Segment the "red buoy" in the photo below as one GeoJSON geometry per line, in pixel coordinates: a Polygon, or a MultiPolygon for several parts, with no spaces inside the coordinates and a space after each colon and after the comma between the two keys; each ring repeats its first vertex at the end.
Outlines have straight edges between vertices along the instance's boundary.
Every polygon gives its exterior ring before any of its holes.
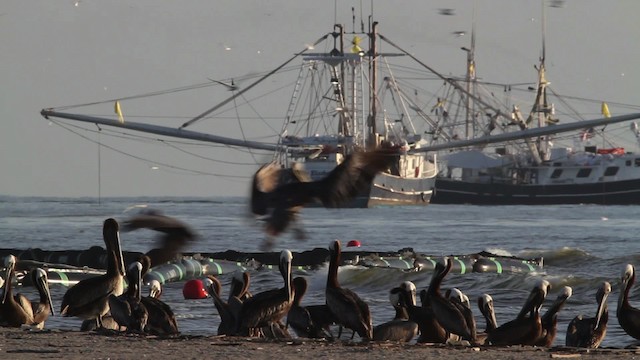
{"type": "Polygon", "coordinates": [[[347,247],[359,247],[361,246],[361,242],[358,240],[351,240],[347,243],[347,247]]]}
{"type": "Polygon", "coordinates": [[[202,299],[207,298],[208,295],[205,289],[202,281],[198,279],[193,279],[188,281],[184,284],[183,291],[183,295],[185,299],[202,299]]]}

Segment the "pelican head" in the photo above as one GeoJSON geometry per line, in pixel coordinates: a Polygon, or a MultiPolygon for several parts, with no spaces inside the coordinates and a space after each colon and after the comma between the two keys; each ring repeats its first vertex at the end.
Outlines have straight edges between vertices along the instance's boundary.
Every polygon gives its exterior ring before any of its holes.
{"type": "Polygon", "coordinates": [[[160,298],[162,291],[162,287],[159,281],[155,279],[153,279],[150,283],[150,287],[149,296],[158,299],[160,298]]]}
{"type": "Polygon", "coordinates": [[[54,310],[48,283],[48,279],[47,272],[39,267],[32,271],[32,280],[34,285],[43,295],[44,293],[47,298],[51,314],[55,316],[55,312],[54,310]]]}
{"type": "Polygon", "coordinates": [[[400,288],[404,290],[409,296],[409,300],[411,303],[411,305],[416,305],[416,295],[417,291],[416,287],[414,283],[410,281],[405,281],[401,284],[400,288]]]}
{"type": "Polygon", "coordinates": [[[6,301],[9,291],[7,291],[7,287],[8,288],[11,281],[11,277],[17,261],[15,256],[13,255],[8,255],[4,260],[5,270],[5,274],[4,278],[7,284],[3,293],[2,299],[2,303],[3,305],[6,301]]]}
{"type": "Polygon", "coordinates": [[[596,297],[598,303],[598,307],[596,317],[596,323],[594,327],[596,329],[600,326],[600,322],[606,307],[607,298],[611,292],[612,288],[610,282],[604,281],[601,286],[598,290],[596,297]]]}

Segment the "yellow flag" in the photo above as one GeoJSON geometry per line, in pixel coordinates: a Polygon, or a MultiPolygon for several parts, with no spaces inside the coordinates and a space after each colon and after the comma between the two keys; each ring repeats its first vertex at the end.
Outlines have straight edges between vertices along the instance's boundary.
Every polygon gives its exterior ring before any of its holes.
{"type": "Polygon", "coordinates": [[[352,45],[351,52],[354,53],[359,53],[363,51],[361,47],[359,45],[361,41],[361,38],[355,35],[352,41],[352,45]]]}
{"type": "Polygon", "coordinates": [[[117,115],[118,115],[118,119],[120,123],[124,123],[124,119],[119,101],[116,101],[114,106],[114,110],[117,115]]]}
{"type": "Polygon", "coordinates": [[[611,116],[610,111],[609,113],[608,105],[604,102],[602,102],[601,109],[602,115],[606,118],[610,118],[611,116]]]}

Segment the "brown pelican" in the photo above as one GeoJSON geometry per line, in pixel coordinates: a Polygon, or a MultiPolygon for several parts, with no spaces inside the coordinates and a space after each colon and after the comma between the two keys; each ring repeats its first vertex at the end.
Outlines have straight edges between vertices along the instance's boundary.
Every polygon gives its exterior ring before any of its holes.
{"type": "MultiPolygon", "coordinates": [[[[263,166],[255,173],[252,184],[251,199],[251,210],[254,215],[264,217],[266,234],[272,237],[277,236],[283,232],[291,225],[295,225],[299,210],[307,204],[315,200],[320,201],[324,207],[332,208],[341,206],[356,196],[361,189],[368,188],[377,173],[388,168],[394,158],[393,154],[388,149],[378,149],[370,151],[360,151],[350,154],[323,179],[316,181],[296,181],[279,185],[283,170],[279,165],[272,163],[263,166]]],[[[298,238],[305,238],[301,229],[297,234],[298,238]]]]}
{"type": "Polygon", "coordinates": [[[30,271],[31,281],[36,288],[39,294],[39,301],[31,303],[33,315],[33,325],[39,329],[43,329],[46,321],[50,315],[54,315],[54,311],[53,307],[48,282],[47,272],[40,268],[37,268],[30,271]]]}
{"type": "Polygon", "coordinates": [[[298,336],[298,337],[313,338],[330,338],[331,336],[324,328],[315,324],[312,318],[310,311],[305,307],[301,305],[301,301],[307,289],[308,285],[306,279],[303,277],[297,277],[293,279],[293,286],[295,291],[293,303],[287,315],[286,325],[291,327],[298,336]]]}
{"type": "Polygon", "coordinates": [[[537,340],[542,336],[542,325],[539,310],[546,296],[550,286],[548,281],[544,280],[540,280],[532,290],[522,309],[517,318],[500,326],[489,333],[487,339],[490,344],[495,345],[534,345],[537,340]]]}
{"type": "Polygon", "coordinates": [[[635,283],[635,268],[632,264],[627,264],[624,269],[621,280],[621,285],[620,294],[617,307],[617,315],[618,321],[623,330],[629,335],[637,339],[640,339],[640,310],[632,306],[629,302],[629,294],[631,286],[635,283]]]}
{"type": "Polygon", "coordinates": [[[293,302],[294,292],[291,286],[291,263],[293,256],[289,250],[283,250],[280,255],[280,262],[279,267],[284,283],[284,288],[270,290],[259,293],[245,300],[237,316],[235,333],[242,336],[247,336],[255,330],[265,326],[273,327],[278,326],[277,324],[288,312],[293,302]]]}
{"type": "Polygon", "coordinates": [[[565,286],[552,305],[541,318],[542,330],[542,336],[538,340],[535,345],[545,347],[551,347],[553,344],[557,334],[557,314],[562,308],[567,300],[572,294],[572,287],[565,286]]]}
{"type": "Polygon", "coordinates": [[[432,309],[429,305],[427,298],[427,290],[422,290],[420,294],[421,302],[422,306],[416,306],[416,287],[411,281],[404,281],[400,287],[405,291],[399,300],[403,301],[409,315],[409,319],[417,323],[419,327],[420,334],[416,343],[445,343],[448,338],[447,332],[436,319],[432,309]]]}
{"type": "Polygon", "coordinates": [[[585,318],[580,314],[572,320],[568,327],[566,337],[566,346],[589,348],[598,348],[606,334],[608,319],[608,313],[607,298],[611,291],[611,283],[604,281],[596,293],[596,300],[598,304],[595,318],[585,318]]]}
{"type": "Polygon", "coordinates": [[[12,280],[15,275],[15,267],[17,260],[14,255],[10,255],[5,258],[5,262],[4,264],[6,269],[5,276],[5,286],[1,304],[0,305],[0,324],[3,326],[16,327],[20,327],[25,324],[28,325],[33,324],[34,318],[31,303],[24,295],[20,294],[13,295],[12,286],[12,280]]]}
{"type": "Polygon", "coordinates": [[[217,335],[233,335],[236,328],[236,320],[235,315],[231,309],[229,304],[221,299],[221,289],[222,287],[220,281],[215,277],[209,274],[205,280],[205,289],[212,298],[221,320],[217,330],[217,335]]]}
{"type": "Polygon", "coordinates": [[[446,291],[445,297],[451,301],[458,309],[463,316],[466,322],[467,328],[471,329],[472,337],[477,338],[476,322],[473,314],[468,296],[463,293],[457,288],[453,288],[446,291]]]}
{"type": "Polygon", "coordinates": [[[409,342],[418,335],[419,327],[416,322],[409,320],[409,316],[403,303],[400,299],[404,290],[398,287],[397,287],[390,290],[389,299],[395,311],[395,315],[393,319],[387,322],[381,324],[374,327],[373,332],[373,341],[384,341],[409,342]]]}
{"type": "Polygon", "coordinates": [[[103,236],[107,250],[107,270],[106,274],[82,280],[68,290],[64,295],[61,307],[61,314],[64,316],[76,316],[88,320],[95,319],[97,328],[102,328],[102,317],[109,312],[108,299],[111,294],[118,296],[123,293],[124,277],[125,272],[119,237],[119,226],[115,219],[110,218],[104,221],[103,232],[103,236]]]}
{"type": "Polygon", "coordinates": [[[484,333],[477,333],[477,339],[479,344],[483,345],[487,342],[487,338],[490,333],[497,328],[497,322],[493,302],[493,298],[487,294],[482,294],[478,299],[478,306],[486,322],[486,327],[484,333]]]}
{"type": "Polygon", "coordinates": [[[371,314],[368,305],[355,293],[349,289],[342,288],[338,281],[338,267],[340,263],[341,251],[341,244],[339,240],[335,240],[329,245],[330,255],[330,260],[325,294],[326,298],[326,303],[330,310],[334,315],[338,323],[347,328],[354,330],[362,339],[371,340],[373,336],[373,330],[371,314]]]}
{"type": "Polygon", "coordinates": [[[151,209],[139,214],[128,219],[123,223],[123,231],[131,231],[143,228],[154,230],[164,234],[158,239],[160,247],[152,249],[146,254],[150,259],[151,266],[155,266],[176,259],[189,241],[194,240],[197,236],[195,232],[185,223],[175,218],[164,215],[159,211],[151,209]]]}
{"type": "MultiPolygon", "coordinates": [[[[146,332],[155,335],[173,335],[179,333],[177,322],[174,314],[170,306],[164,302],[160,300],[162,292],[162,286],[159,281],[154,279],[149,283],[149,295],[141,298],[141,302],[145,307],[148,313],[146,332]]],[[[142,271],[141,276],[144,277],[150,268],[151,263],[149,257],[144,255],[139,259],[142,266],[142,271]]]]}
{"type": "Polygon", "coordinates": [[[142,283],[141,279],[142,265],[140,262],[135,262],[130,265],[127,275],[128,287],[126,292],[118,296],[113,294],[109,295],[108,302],[111,315],[120,327],[124,328],[128,331],[141,333],[145,332],[149,314],[146,308],[141,301],[141,287],[142,283]]]}
{"type": "Polygon", "coordinates": [[[476,331],[475,326],[469,326],[464,314],[457,306],[444,296],[440,292],[441,283],[449,272],[452,266],[451,260],[447,257],[444,257],[444,264],[440,263],[437,264],[427,291],[427,295],[426,299],[428,305],[432,310],[436,320],[448,333],[457,335],[470,342],[475,344],[476,331]]]}

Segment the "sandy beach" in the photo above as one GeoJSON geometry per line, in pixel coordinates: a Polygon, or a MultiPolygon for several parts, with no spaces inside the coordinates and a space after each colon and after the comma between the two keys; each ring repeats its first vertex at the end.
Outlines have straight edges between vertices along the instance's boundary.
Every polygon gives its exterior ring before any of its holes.
{"type": "Polygon", "coordinates": [[[380,359],[395,358],[418,359],[440,359],[451,360],[472,357],[476,359],[547,359],[552,358],[619,359],[631,359],[640,358],[640,349],[600,349],[596,350],[557,348],[550,349],[518,346],[510,347],[456,347],[444,345],[407,345],[384,343],[332,342],[298,339],[287,341],[276,341],[231,337],[205,336],[181,336],[170,338],[162,338],[129,334],[106,334],[95,332],[63,331],[34,331],[2,327],[0,339],[0,354],[7,359],[136,359],[151,358],[174,359],[198,359],[218,357],[224,359],[299,359],[303,357],[317,359],[380,359]]]}

